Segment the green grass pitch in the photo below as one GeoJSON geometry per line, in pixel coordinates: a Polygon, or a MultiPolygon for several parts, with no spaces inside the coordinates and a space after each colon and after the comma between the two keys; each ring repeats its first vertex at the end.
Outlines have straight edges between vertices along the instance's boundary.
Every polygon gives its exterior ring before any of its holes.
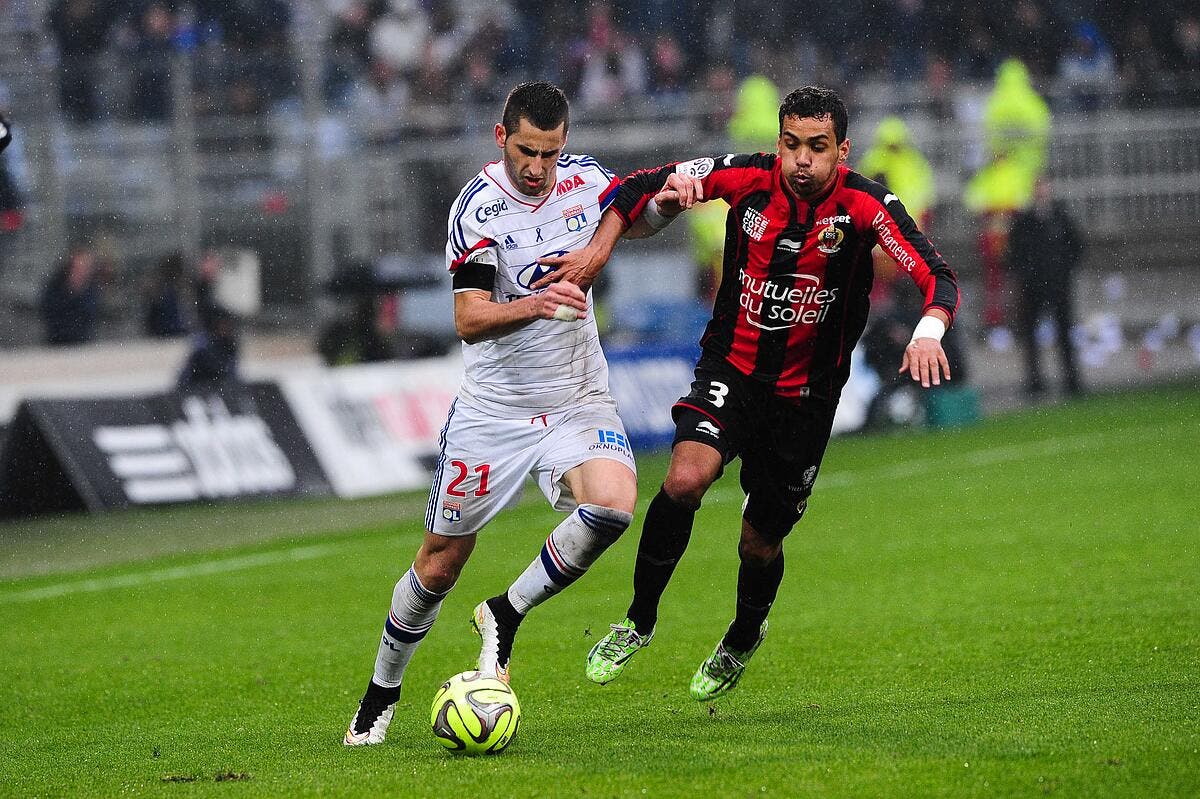
{"type": "Polygon", "coordinates": [[[1200,784],[1200,388],[1185,386],[1102,398],[995,418],[964,431],[834,439],[807,516],[787,542],[787,571],[767,640],[736,693],[710,707],[689,700],[686,684],[732,616],[740,494],[732,469],[710,494],[664,604],[655,642],[612,684],[598,688],[583,677],[584,653],[625,610],[642,511],[665,472],[664,457],[642,458],[640,510],[634,527],[579,583],[529,616],[517,640],[512,679],[525,711],[518,740],[499,757],[468,759],[446,753],[429,734],[429,702],[443,678],[471,667],[478,647],[467,622],[473,604],[503,588],[534,555],[558,516],[533,500],[504,515],[483,534],[473,560],[410,668],[388,740],[383,746],[346,751],[339,741],[368,677],[393,583],[408,566],[421,534],[423,497],[172,509],[0,525],[0,796],[216,796],[643,797],[942,796],[1195,797],[1200,784]]]}

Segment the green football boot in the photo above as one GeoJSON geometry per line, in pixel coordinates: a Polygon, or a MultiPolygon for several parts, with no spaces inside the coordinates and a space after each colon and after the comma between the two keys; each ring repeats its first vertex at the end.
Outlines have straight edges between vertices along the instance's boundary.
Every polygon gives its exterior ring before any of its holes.
{"type": "Polygon", "coordinates": [[[726,648],[722,639],[717,645],[712,653],[700,666],[690,682],[690,694],[696,701],[709,701],[714,700],[730,692],[735,688],[745,672],[746,666],[765,638],[768,622],[764,620],[760,628],[758,639],[750,649],[744,652],[726,648]]]}
{"type": "Polygon", "coordinates": [[[599,684],[605,684],[617,678],[630,659],[636,652],[650,644],[654,634],[653,629],[646,635],[638,634],[631,619],[627,618],[620,623],[610,625],[611,631],[596,643],[587,655],[585,673],[588,679],[599,684]]]}

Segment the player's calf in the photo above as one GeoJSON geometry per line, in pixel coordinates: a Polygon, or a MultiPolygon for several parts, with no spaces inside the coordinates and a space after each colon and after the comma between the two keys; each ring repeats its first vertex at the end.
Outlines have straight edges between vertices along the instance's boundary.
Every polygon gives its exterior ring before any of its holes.
{"type": "Polygon", "coordinates": [[[492,598],[476,607],[472,620],[473,626],[482,639],[478,668],[507,682],[513,641],[520,622],[529,611],[575,582],[627,528],[632,519],[632,514],[609,507],[584,503],[579,506],[552,531],[538,555],[505,593],[492,598]]]}
{"type": "Polygon", "coordinates": [[[548,536],[540,553],[509,588],[508,597],[516,611],[523,616],[530,610],[575,582],[627,528],[632,520],[632,514],[601,505],[581,504],[548,536]]]}
{"type": "Polygon", "coordinates": [[[409,662],[438,615],[446,592],[437,593],[429,590],[421,581],[413,567],[396,583],[377,652],[374,673],[357,711],[344,737],[345,746],[356,746],[382,743],[401,689],[400,685],[409,662]]]}

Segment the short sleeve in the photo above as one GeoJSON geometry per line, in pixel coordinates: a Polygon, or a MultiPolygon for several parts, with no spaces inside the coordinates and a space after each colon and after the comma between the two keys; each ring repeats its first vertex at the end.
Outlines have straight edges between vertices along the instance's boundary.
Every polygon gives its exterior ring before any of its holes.
{"type": "Polygon", "coordinates": [[[496,266],[498,261],[495,251],[496,242],[486,232],[487,223],[478,221],[473,211],[478,207],[478,197],[490,185],[480,177],[476,177],[460,194],[453,205],[449,216],[446,252],[447,270],[454,273],[459,266],[468,261],[480,262],[496,266]]]}

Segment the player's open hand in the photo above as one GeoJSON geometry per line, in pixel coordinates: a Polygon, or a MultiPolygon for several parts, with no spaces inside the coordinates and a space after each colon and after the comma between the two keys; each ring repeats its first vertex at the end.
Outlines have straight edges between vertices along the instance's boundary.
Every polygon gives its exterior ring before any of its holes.
{"type": "Polygon", "coordinates": [[[919,381],[924,388],[940,385],[942,376],[949,382],[952,377],[947,357],[939,341],[931,337],[923,337],[912,340],[905,349],[898,373],[909,372],[913,381],[919,381]]]}
{"type": "Polygon", "coordinates": [[[573,283],[565,280],[553,283],[542,293],[535,295],[537,314],[540,319],[555,319],[561,321],[573,321],[586,318],[587,300],[585,292],[573,283]]]}
{"type": "Polygon", "coordinates": [[[538,263],[544,266],[553,267],[553,270],[532,284],[531,288],[535,290],[550,285],[561,282],[567,282],[582,290],[588,289],[602,269],[607,260],[600,255],[598,248],[590,246],[557,256],[547,256],[538,259],[538,263]]]}
{"type": "Polygon", "coordinates": [[[662,189],[655,195],[654,200],[660,211],[663,215],[668,217],[677,215],[683,211],[692,207],[697,203],[705,201],[703,184],[699,179],[693,176],[672,172],[668,177],[662,189]]]}

